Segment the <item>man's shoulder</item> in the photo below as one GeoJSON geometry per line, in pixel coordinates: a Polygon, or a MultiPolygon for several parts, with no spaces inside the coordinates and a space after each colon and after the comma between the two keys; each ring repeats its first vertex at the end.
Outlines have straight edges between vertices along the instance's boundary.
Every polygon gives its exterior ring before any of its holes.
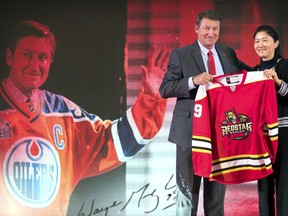
{"type": "Polygon", "coordinates": [[[60,94],[56,94],[50,91],[46,90],[40,90],[42,97],[44,97],[45,101],[52,104],[58,103],[56,104],[65,103],[74,103],[71,100],[60,94]]]}
{"type": "Polygon", "coordinates": [[[59,94],[56,94],[48,90],[44,89],[39,89],[38,91],[40,94],[45,96],[46,97],[51,98],[55,98],[55,97],[59,98],[63,97],[59,94]]]}
{"type": "Polygon", "coordinates": [[[237,58],[237,55],[234,49],[228,46],[221,44],[216,44],[215,47],[218,53],[218,54],[222,55],[226,55],[225,56],[233,59],[237,58]]]}
{"type": "Polygon", "coordinates": [[[195,41],[194,43],[182,46],[174,49],[173,51],[176,52],[181,53],[185,52],[189,52],[194,49],[198,46],[199,47],[197,43],[195,41]]]}
{"type": "Polygon", "coordinates": [[[234,49],[226,45],[220,43],[216,43],[218,44],[215,44],[215,47],[217,50],[230,51],[234,52],[234,49]]]}

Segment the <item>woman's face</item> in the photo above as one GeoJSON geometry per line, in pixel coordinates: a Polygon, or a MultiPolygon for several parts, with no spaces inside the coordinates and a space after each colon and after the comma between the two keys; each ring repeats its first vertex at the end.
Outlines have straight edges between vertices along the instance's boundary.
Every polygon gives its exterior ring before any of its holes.
{"type": "Polygon", "coordinates": [[[274,56],[275,50],[278,46],[279,45],[279,41],[274,41],[274,39],[268,34],[264,31],[263,31],[256,33],[254,40],[254,48],[259,57],[264,61],[271,60],[274,56]]]}

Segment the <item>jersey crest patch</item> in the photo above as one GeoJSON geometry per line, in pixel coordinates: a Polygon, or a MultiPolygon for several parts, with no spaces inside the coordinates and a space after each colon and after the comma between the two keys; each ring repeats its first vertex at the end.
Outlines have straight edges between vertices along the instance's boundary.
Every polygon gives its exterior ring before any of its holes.
{"type": "Polygon", "coordinates": [[[11,132],[11,126],[6,120],[2,119],[0,119],[0,139],[9,138],[11,138],[12,137],[11,132]]]}
{"type": "Polygon", "coordinates": [[[11,146],[6,155],[3,164],[3,174],[6,187],[12,196],[18,201],[24,205],[35,208],[41,208],[49,205],[55,198],[58,192],[60,183],[60,163],[58,154],[53,145],[45,139],[37,137],[26,137],[17,141],[11,146]]]}
{"type": "Polygon", "coordinates": [[[249,135],[252,131],[252,122],[249,117],[243,114],[236,114],[235,109],[234,108],[233,110],[225,111],[225,115],[226,119],[221,123],[222,137],[226,136],[235,140],[242,140],[248,137],[249,135]]]}

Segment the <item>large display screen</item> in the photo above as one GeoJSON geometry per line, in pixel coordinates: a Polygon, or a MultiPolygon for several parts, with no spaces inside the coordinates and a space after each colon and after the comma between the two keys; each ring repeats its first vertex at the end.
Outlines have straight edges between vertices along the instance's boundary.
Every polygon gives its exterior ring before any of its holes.
{"type": "MultiPolygon", "coordinates": [[[[288,43],[285,38],[288,32],[285,0],[280,2],[255,0],[251,1],[208,0],[204,1],[188,0],[110,0],[101,2],[95,1],[76,1],[58,2],[50,1],[45,2],[31,1],[11,1],[5,0],[0,3],[1,52],[0,67],[0,75],[1,81],[6,79],[10,70],[6,62],[6,52],[5,48],[8,32],[12,27],[22,20],[32,19],[49,26],[51,30],[55,35],[57,46],[48,78],[41,88],[63,96],[69,99],[89,113],[95,114],[103,120],[116,120],[134,105],[143,88],[142,77],[142,66],[146,67],[149,63],[149,54],[152,48],[159,50],[164,47],[170,50],[193,43],[197,38],[195,31],[196,16],[202,11],[208,9],[216,10],[222,17],[219,42],[233,48],[241,60],[252,67],[258,64],[260,60],[254,50],[254,32],[259,25],[268,24],[276,28],[280,36],[280,44],[283,56],[288,56],[288,43]]],[[[176,145],[168,141],[169,130],[176,98],[169,98],[165,109],[163,123],[156,136],[151,138],[151,142],[120,166],[116,166],[111,170],[82,178],[73,188],[71,194],[67,194],[66,212],[57,213],[54,215],[89,216],[87,215],[120,216],[166,216],[175,216],[176,184],[175,173],[176,145]]],[[[249,208],[249,215],[258,215],[258,204],[257,185],[254,181],[239,185],[228,185],[225,201],[225,215],[243,215],[236,208],[249,208]]],[[[3,133],[0,132],[1,183],[10,189],[0,188],[7,193],[16,194],[12,186],[7,186],[10,180],[5,177],[9,170],[6,166],[14,150],[4,147],[3,133]]],[[[72,157],[74,164],[83,163],[87,160],[80,155],[72,157]]],[[[13,216],[13,205],[3,206],[0,201],[0,209],[7,209],[13,216]]],[[[202,196],[200,196],[199,207],[199,215],[204,215],[203,211],[202,196]]],[[[12,197],[13,203],[19,201],[23,206],[22,198],[12,197]]],[[[61,168],[59,172],[74,172],[78,169],[65,170],[61,168]]],[[[7,124],[0,116],[0,126],[7,124]]],[[[43,207],[32,205],[36,212],[43,207]]],[[[22,144],[20,138],[13,146],[22,144]]],[[[96,159],[93,165],[98,168],[99,164],[96,159]]],[[[43,209],[43,215],[47,214],[46,205],[43,209]]],[[[0,106],[0,113],[4,102],[2,98],[0,106]]],[[[25,125],[19,125],[26,131],[25,125]]],[[[59,205],[64,204],[59,201],[59,205]]],[[[14,164],[18,163],[16,159],[14,164]]]]}

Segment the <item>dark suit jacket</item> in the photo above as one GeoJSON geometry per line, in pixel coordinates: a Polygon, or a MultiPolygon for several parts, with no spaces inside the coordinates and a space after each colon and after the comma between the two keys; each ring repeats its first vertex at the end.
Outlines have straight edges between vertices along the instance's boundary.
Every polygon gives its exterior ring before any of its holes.
{"type": "MultiPolygon", "coordinates": [[[[200,48],[196,40],[193,44],[184,47],[178,48],[172,51],[168,65],[168,69],[163,79],[160,89],[160,93],[163,98],[177,97],[177,101],[173,113],[169,136],[168,140],[179,145],[187,148],[191,147],[192,131],[192,120],[194,109],[194,100],[198,88],[188,91],[188,78],[199,74],[206,71],[201,54],[200,48]]],[[[234,50],[230,48],[216,44],[215,47],[219,56],[224,72],[225,73],[231,73],[238,72],[244,69],[251,69],[238,59],[234,50]]]]}

